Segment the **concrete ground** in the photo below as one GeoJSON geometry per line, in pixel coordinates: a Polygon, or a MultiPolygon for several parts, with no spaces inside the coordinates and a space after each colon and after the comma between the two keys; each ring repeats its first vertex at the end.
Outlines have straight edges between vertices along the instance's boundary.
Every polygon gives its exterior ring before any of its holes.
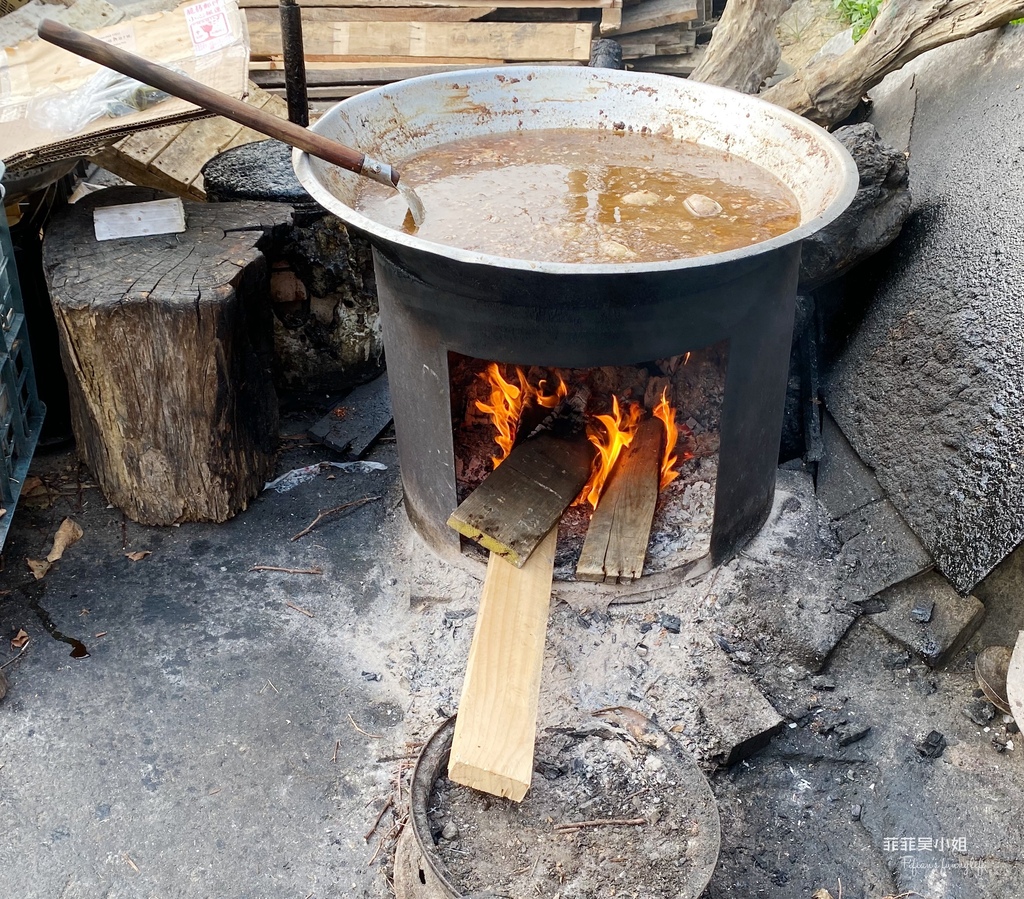
{"type": "MultiPolygon", "coordinates": [[[[136,526],[109,506],[69,452],[40,457],[33,468],[46,484],[18,507],[0,571],[0,664],[17,657],[9,641],[22,628],[30,635],[25,653],[5,668],[10,687],[0,713],[0,895],[29,899],[56,897],[225,897],[255,899],[388,896],[394,814],[388,809],[372,838],[364,839],[386,800],[407,777],[417,747],[456,707],[482,569],[440,561],[412,536],[404,519],[393,444],[382,443],[373,454],[387,472],[323,474],[285,494],[264,492],[245,513],[222,525],[136,526]],[[76,519],[85,534],[40,581],[32,578],[24,559],[42,557],[63,518],[76,519]],[[381,497],[292,540],[321,510],[368,495],[381,497]],[[254,565],[323,569],[322,576],[252,571],[254,565]],[[74,660],[67,638],[83,641],[90,657],[74,660]],[[126,553],[151,552],[135,562],[126,553]]],[[[911,659],[863,616],[820,668],[811,636],[815,619],[831,622],[833,643],[854,619],[818,602],[814,586],[833,569],[810,567],[807,541],[833,546],[819,518],[794,530],[794,486],[803,476],[789,473],[781,482],[784,500],[764,535],[732,567],[604,609],[568,591],[553,606],[540,726],[607,705],[629,704],[674,730],[708,772],[723,815],[723,854],[706,896],[790,899],[827,888],[835,899],[879,899],[912,891],[927,899],[1000,899],[1023,894],[1020,748],[997,752],[990,740],[1007,729],[998,717],[986,733],[961,712],[973,700],[972,653],[983,643],[1010,640],[1020,625],[1024,559],[1012,558],[984,584],[992,624],[942,672],[911,659]],[[747,716],[753,681],[782,713],[786,726],[765,750],[728,768],[717,766],[713,709],[692,704],[715,657],[714,634],[733,641],[724,669],[733,715],[747,716]],[[934,729],[950,744],[940,758],[922,758],[913,740],[934,729]],[[956,848],[909,851],[901,840],[941,837],[956,848]],[[669,613],[682,617],[681,635],[664,624],[669,613]]],[[[326,450],[301,445],[305,421],[286,419],[280,472],[329,457],[326,450]]]]}

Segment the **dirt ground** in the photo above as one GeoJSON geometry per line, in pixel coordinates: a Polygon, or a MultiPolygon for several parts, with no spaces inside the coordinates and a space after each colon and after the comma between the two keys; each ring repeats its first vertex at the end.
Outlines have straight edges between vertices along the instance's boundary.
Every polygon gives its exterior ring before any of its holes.
{"type": "MultiPolygon", "coordinates": [[[[417,748],[456,708],[484,566],[470,557],[453,562],[431,554],[405,521],[393,445],[385,442],[372,454],[388,471],[323,474],[285,494],[267,492],[227,524],[145,529],[110,508],[79,464],[66,452],[39,457],[33,469],[46,486],[17,509],[0,571],[0,659],[10,686],[0,711],[0,890],[17,897],[376,897],[389,895],[389,863],[417,748]],[[85,534],[41,580],[34,579],[24,560],[41,557],[64,517],[78,521],[85,534]],[[382,496],[291,541],[320,511],[366,495],[382,496]],[[255,565],[322,569],[322,576],[251,570],[255,565]],[[67,637],[82,640],[90,657],[73,660],[67,637]],[[23,628],[30,638],[22,656],[8,642],[23,628]],[[397,800],[365,840],[388,796],[397,800]]],[[[781,472],[776,510],[766,531],[730,565],[697,577],[657,576],[639,592],[558,584],[549,629],[539,724],[543,734],[609,706],[630,706],[673,734],[709,775],[723,822],[722,855],[706,896],[792,898],[825,888],[848,899],[880,899],[912,890],[929,899],[1001,899],[1022,892],[1019,749],[991,745],[1007,728],[998,717],[984,730],[961,712],[975,700],[971,651],[1016,633],[1023,562],[1012,558],[982,586],[994,626],[941,672],[914,661],[841,598],[843,554],[804,472],[781,472]],[[783,715],[784,728],[762,752],[729,767],[720,764],[730,716],[743,722],[766,695],[783,715]],[[935,729],[949,745],[938,759],[921,757],[913,740],[935,729]],[[707,689],[716,678],[732,701],[709,705],[707,689]],[[849,629],[822,668],[820,651],[849,629]]],[[[301,439],[310,416],[285,420],[280,472],[333,457],[301,439]]]]}

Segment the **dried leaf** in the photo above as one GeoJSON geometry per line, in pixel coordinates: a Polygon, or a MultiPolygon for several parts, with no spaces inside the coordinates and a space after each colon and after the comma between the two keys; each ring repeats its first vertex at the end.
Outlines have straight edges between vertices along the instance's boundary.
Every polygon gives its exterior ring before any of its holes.
{"type": "Polygon", "coordinates": [[[42,480],[37,476],[28,476],[22,484],[22,496],[30,494],[39,489],[44,487],[42,480]]]}
{"type": "Polygon", "coordinates": [[[128,559],[134,562],[138,562],[152,554],[152,551],[134,551],[125,554],[128,559]]]}
{"type": "Polygon", "coordinates": [[[65,550],[79,540],[83,535],[83,530],[77,523],[67,517],[61,524],[54,538],[53,546],[45,559],[49,562],[55,562],[61,559],[65,550]]]}
{"type": "Polygon", "coordinates": [[[23,504],[37,508],[45,508],[52,505],[54,494],[38,476],[30,476],[23,482],[20,496],[23,504]]]}
{"type": "Polygon", "coordinates": [[[19,629],[15,637],[11,639],[11,645],[13,649],[20,650],[26,646],[30,639],[28,633],[23,629],[19,629]]]}
{"type": "Polygon", "coordinates": [[[52,566],[49,561],[41,560],[26,559],[27,564],[32,574],[37,580],[42,579],[52,566]]]}
{"type": "Polygon", "coordinates": [[[1024,631],[1018,633],[1018,635],[1008,668],[1006,687],[1010,709],[1016,723],[1020,724],[1024,716],[1024,631]]]}
{"type": "Polygon", "coordinates": [[[819,889],[813,893],[811,899],[833,899],[832,894],[826,889],[819,889]]]}

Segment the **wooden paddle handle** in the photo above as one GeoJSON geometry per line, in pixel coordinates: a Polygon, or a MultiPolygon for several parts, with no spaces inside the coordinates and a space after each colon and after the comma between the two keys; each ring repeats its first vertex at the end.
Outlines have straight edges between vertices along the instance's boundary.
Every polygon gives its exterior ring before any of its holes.
{"type": "MultiPolygon", "coordinates": [[[[87,34],[48,18],[38,25],[39,37],[75,54],[107,67],[216,114],[283,142],[340,167],[381,180],[377,177],[381,164],[367,158],[364,154],[282,119],[273,116],[193,79],[101,41],[87,34]]],[[[398,171],[385,166],[390,176],[390,183],[398,185],[398,171]]]]}

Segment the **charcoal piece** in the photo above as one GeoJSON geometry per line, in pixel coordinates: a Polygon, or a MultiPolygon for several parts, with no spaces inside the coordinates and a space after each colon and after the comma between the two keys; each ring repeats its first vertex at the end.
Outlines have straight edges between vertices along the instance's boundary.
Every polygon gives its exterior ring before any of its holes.
{"type": "Polygon", "coordinates": [[[909,614],[910,619],[915,622],[923,624],[931,622],[936,602],[928,600],[921,600],[912,607],[909,614]]]}
{"type": "Polygon", "coordinates": [[[934,730],[925,735],[918,738],[914,743],[915,748],[922,757],[935,759],[940,757],[947,746],[947,742],[944,736],[939,732],[934,730]]]}
{"type": "Polygon", "coordinates": [[[843,747],[853,744],[862,740],[867,736],[871,729],[870,725],[861,727],[853,726],[846,726],[837,732],[839,745],[843,747]]]}

